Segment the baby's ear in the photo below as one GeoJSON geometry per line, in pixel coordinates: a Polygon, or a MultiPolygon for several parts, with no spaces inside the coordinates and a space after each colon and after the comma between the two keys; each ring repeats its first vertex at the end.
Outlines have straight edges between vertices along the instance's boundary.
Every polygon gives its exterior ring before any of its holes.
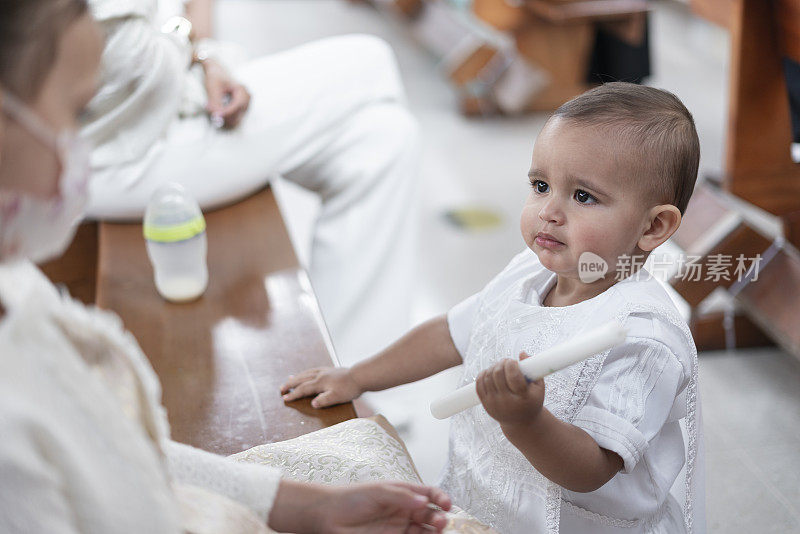
{"type": "Polygon", "coordinates": [[[644,251],[649,252],[665,242],[677,229],[681,222],[681,214],[679,209],[675,206],[671,204],[657,205],[649,210],[648,216],[649,226],[642,235],[638,242],[639,248],[644,251]]]}

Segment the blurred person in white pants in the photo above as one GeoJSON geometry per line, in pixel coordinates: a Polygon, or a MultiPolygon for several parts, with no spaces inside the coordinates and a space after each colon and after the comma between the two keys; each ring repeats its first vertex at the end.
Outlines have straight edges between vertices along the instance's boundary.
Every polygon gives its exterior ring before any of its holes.
{"type": "Polygon", "coordinates": [[[193,0],[185,5],[175,0],[90,0],[93,13],[105,29],[107,36],[99,91],[85,112],[82,132],[94,145],[89,218],[109,220],[140,220],[152,192],[167,181],[181,182],[205,210],[246,197],[279,175],[317,194],[322,204],[313,235],[310,276],[340,361],[347,366],[382,347],[408,327],[414,260],[414,212],[419,146],[416,122],[405,108],[403,89],[393,52],[384,41],[368,35],[350,35],[325,39],[246,62],[228,70],[215,56],[216,45],[211,39],[211,0],[193,0]],[[173,15],[183,15],[194,23],[189,40],[186,27],[173,15]]]}

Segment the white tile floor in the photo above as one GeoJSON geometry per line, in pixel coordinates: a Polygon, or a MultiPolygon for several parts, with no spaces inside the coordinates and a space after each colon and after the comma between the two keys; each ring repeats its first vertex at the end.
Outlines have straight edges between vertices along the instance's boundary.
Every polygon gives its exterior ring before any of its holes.
{"type": "MultiPolygon", "coordinates": [[[[244,44],[252,55],[266,54],[321,37],[353,32],[379,34],[395,48],[408,92],[410,107],[420,122],[426,145],[422,169],[422,227],[415,319],[420,320],[443,311],[483,286],[523,245],[517,229],[518,212],[527,193],[526,174],[534,138],[546,120],[546,115],[482,120],[466,119],[458,115],[452,91],[437,69],[437,61],[415,43],[401,22],[365,6],[340,0],[221,0],[218,6],[218,35],[244,44]],[[503,215],[503,225],[488,233],[467,234],[453,228],[442,218],[445,209],[472,204],[493,208],[503,215]]],[[[701,354],[701,382],[707,434],[708,510],[709,531],[723,533],[800,532],[800,362],[776,349],[701,354]]],[[[718,173],[722,167],[727,103],[728,41],[726,33],[690,16],[681,3],[664,0],[656,2],[651,24],[654,74],[648,83],[674,91],[694,114],[702,145],[701,173],[718,173]]],[[[428,413],[428,402],[455,383],[454,372],[379,395],[382,400],[402,399],[402,412],[386,413],[396,423],[412,421],[403,427],[403,436],[426,482],[434,482],[446,454],[448,424],[434,420],[428,413]]],[[[315,206],[314,201],[287,186],[279,190],[282,200],[309,213],[308,219],[292,229],[298,243],[306,242],[315,206]]]]}

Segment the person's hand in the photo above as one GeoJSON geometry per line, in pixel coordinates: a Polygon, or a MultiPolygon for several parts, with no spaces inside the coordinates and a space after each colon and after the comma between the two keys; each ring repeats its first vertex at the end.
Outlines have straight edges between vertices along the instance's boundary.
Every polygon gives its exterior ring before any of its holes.
{"type": "MultiPolygon", "coordinates": [[[[535,420],[542,410],[545,393],[544,379],[531,382],[523,375],[518,362],[511,359],[504,359],[488,369],[481,372],[478,376],[476,383],[477,393],[484,407],[489,415],[500,423],[502,427],[516,427],[528,425],[535,420]]],[[[521,352],[520,360],[527,359],[527,355],[521,352]]]]}
{"type": "Polygon", "coordinates": [[[351,401],[362,394],[363,390],[353,378],[348,368],[313,368],[296,375],[290,376],[280,389],[284,401],[289,402],[300,398],[317,395],[311,402],[313,408],[320,408],[351,401]]]}
{"type": "Polygon", "coordinates": [[[363,484],[333,487],[330,498],[324,501],[319,508],[320,532],[324,534],[359,534],[363,533],[398,534],[421,534],[431,532],[442,532],[448,520],[442,510],[447,511],[451,506],[450,498],[440,489],[398,482],[378,484],[363,484]]]}
{"type": "Polygon", "coordinates": [[[221,65],[212,59],[205,59],[202,63],[205,74],[205,84],[208,97],[207,110],[212,119],[212,123],[219,121],[218,125],[227,128],[235,128],[241,121],[249,106],[250,100],[250,94],[243,85],[235,81],[221,65]]]}

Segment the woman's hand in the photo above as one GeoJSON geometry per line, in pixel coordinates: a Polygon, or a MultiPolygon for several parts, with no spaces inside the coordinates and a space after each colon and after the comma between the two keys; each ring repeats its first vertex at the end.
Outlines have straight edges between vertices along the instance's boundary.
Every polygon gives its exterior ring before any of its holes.
{"type": "Polygon", "coordinates": [[[250,94],[244,86],[235,81],[221,65],[212,59],[206,59],[201,62],[204,69],[206,90],[208,97],[207,110],[212,119],[213,124],[227,128],[235,128],[241,121],[249,106],[250,100],[250,94]]]}
{"type": "Polygon", "coordinates": [[[344,486],[326,486],[286,480],[282,480],[269,515],[268,526],[279,532],[330,534],[423,534],[427,532],[441,532],[448,522],[443,511],[450,510],[451,499],[440,489],[400,482],[355,484],[344,486]]]}
{"type": "MultiPolygon", "coordinates": [[[[484,407],[489,415],[500,423],[502,427],[523,427],[531,424],[542,411],[545,392],[544,380],[529,382],[520,369],[519,363],[511,359],[504,359],[490,368],[483,371],[479,374],[476,383],[477,393],[484,407]]],[[[520,361],[528,357],[524,353],[520,355],[520,361]]]]}
{"type": "Polygon", "coordinates": [[[450,498],[440,489],[396,482],[395,483],[369,484],[335,487],[330,498],[320,508],[320,532],[332,534],[355,534],[368,533],[395,534],[441,532],[447,523],[446,515],[440,510],[449,510],[451,506],[450,498]]]}
{"type": "Polygon", "coordinates": [[[314,368],[305,371],[295,376],[290,376],[287,381],[280,389],[284,401],[289,402],[301,398],[316,395],[311,404],[315,408],[320,408],[342,403],[348,402],[358,397],[363,393],[363,388],[354,380],[349,368],[314,368]]]}

